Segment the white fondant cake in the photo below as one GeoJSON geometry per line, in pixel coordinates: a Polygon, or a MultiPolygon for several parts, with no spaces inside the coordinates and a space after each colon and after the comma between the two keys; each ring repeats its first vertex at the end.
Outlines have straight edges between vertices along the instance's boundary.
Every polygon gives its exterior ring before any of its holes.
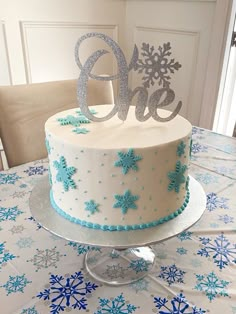
{"type": "MultiPolygon", "coordinates": [[[[112,119],[102,122],[96,122],[90,121],[82,115],[78,109],[73,109],[61,112],[49,118],[45,125],[46,137],[50,168],[51,190],[50,194],[52,206],[65,218],[88,227],[105,230],[121,230],[140,229],[155,226],[177,216],[186,207],[189,198],[188,185],[188,170],[192,125],[178,114],[173,120],[163,123],[150,119],[144,123],[137,121],[135,114],[135,107],[131,106],[126,121],[122,122],[116,115],[112,119]]],[[[92,107],[98,117],[105,116],[111,109],[110,104],[92,107]]],[[[157,110],[161,117],[165,117],[171,114],[165,110],[157,110]]]]}

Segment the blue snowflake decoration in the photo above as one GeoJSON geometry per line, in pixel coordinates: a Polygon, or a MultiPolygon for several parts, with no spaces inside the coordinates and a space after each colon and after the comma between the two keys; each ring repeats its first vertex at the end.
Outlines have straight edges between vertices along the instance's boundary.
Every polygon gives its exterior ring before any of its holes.
{"type": "Polygon", "coordinates": [[[203,183],[207,185],[209,184],[216,183],[218,182],[218,178],[209,173],[204,174],[202,173],[198,173],[200,174],[195,174],[195,179],[201,183],[203,183]]]}
{"type": "Polygon", "coordinates": [[[17,180],[18,181],[20,179],[22,178],[20,177],[15,173],[9,174],[11,173],[3,174],[5,173],[0,173],[0,184],[15,184],[17,180]]]}
{"type": "Polygon", "coordinates": [[[45,168],[43,167],[45,166],[30,166],[29,169],[25,170],[24,172],[28,174],[28,176],[38,175],[42,175],[45,173],[43,172],[49,171],[45,168]]]}
{"type": "Polygon", "coordinates": [[[88,129],[84,128],[76,128],[72,130],[74,133],[79,134],[86,134],[90,131],[88,129]]]}
{"type": "Polygon", "coordinates": [[[209,273],[211,274],[205,275],[196,275],[197,280],[197,284],[194,288],[199,291],[203,291],[206,295],[211,302],[216,296],[228,296],[228,294],[225,288],[228,286],[229,282],[224,280],[219,279],[215,274],[214,272],[209,273]]]}
{"type": "Polygon", "coordinates": [[[186,272],[178,268],[177,268],[175,264],[168,266],[161,266],[161,271],[159,276],[158,277],[162,279],[168,283],[169,285],[173,284],[177,282],[178,283],[184,283],[183,279],[186,272]]]}
{"type": "Polygon", "coordinates": [[[109,313],[113,314],[130,314],[135,312],[135,311],[138,307],[129,303],[126,302],[124,298],[122,292],[121,294],[114,298],[115,299],[99,298],[99,302],[100,306],[99,306],[97,311],[93,314],[105,314],[109,313]]]}
{"type": "Polygon", "coordinates": [[[206,208],[210,211],[212,211],[218,208],[228,209],[228,205],[227,203],[228,199],[223,197],[218,197],[216,193],[212,192],[212,193],[207,194],[207,201],[206,208]]]}
{"type": "Polygon", "coordinates": [[[186,255],[187,254],[187,250],[182,247],[181,248],[177,248],[176,252],[181,255],[186,255]]]}
{"type": "Polygon", "coordinates": [[[210,257],[212,253],[214,262],[221,270],[227,266],[228,266],[230,262],[236,264],[236,245],[231,245],[231,244],[226,237],[222,234],[218,236],[217,235],[216,239],[212,240],[209,238],[200,237],[200,240],[204,248],[200,249],[197,253],[199,255],[205,257],[210,257]]]}
{"type": "Polygon", "coordinates": [[[140,258],[136,260],[131,260],[129,265],[128,268],[130,268],[136,272],[137,273],[141,272],[145,272],[149,271],[149,268],[151,264],[151,262],[149,262],[143,259],[144,258],[140,258]]]}
{"type": "Polygon", "coordinates": [[[132,195],[128,189],[124,194],[125,195],[115,195],[115,199],[118,201],[113,205],[113,208],[121,208],[123,214],[126,214],[129,208],[133,209],[137,209],[137,204],[136,206],[135,201],[139,199],[139,196],[135,195],[132,195]]]}
{"type": "Polygon", "coordinates": [[[99,211],[98,208],[99,204],[95,203],[94,200],[89,200],[91,201],[85,202],[85,210],[89,211],[91,214],[95,214],[94,213],[99,211]]]}
{"type": "Polygon", "coordinates": [[[16,207],[0,207],[0,222],[3,221],[12,220],[10,221],[15,221],[17,216],[18,216],[23,213],[23,212],[18,209],[18,206],[14,206],[16,207]]]}
{"type": "Polygon", "coordinates": [[[71,241],[67,244],[72,247],[73,247],[73,249],[77,251],[78,255],[81,255],[87,253],[89,251],[96,251],[101,252],[101,248],[93,246],[85,245],[81,245],[77,243],[71,241]]]}
{"type": "Polygon", "coordinates": [[[9,276],[9,280],[2,286],[1,287],[5,288],[6,292],[7,292],[7,296],[12,293],[16,293],[19,292],[24,293],[24,289],[27,285],[28,284],[32,282],[33,281],[28,281],[26,277],[25,279],[25,274],[24,274],[20,276],[19,275],[15,276],[9,276]]]}
{"type": "Polygon", "coordinates": [[[194,305],[191,309],[188,302],[185,297],[182,293],[180,293],[172,299],[169,305],[168,304],[168,299],[159,297],[154,297],[154,303],[158,310],[162,310],[157,313],[161,314],[201,314],[206,313],[206,311],[202,309],[195,306],[194,305]]]}
{"type": "Polygon", "coordinates": [[[0,243],[0,271],[2,267],[2,266],[6,265],[7,262],[13,260],[13,259],[17,257],[16,256],[12,254],[11,254],[6,250],[5,249],[5,243],[0,243]]]}
{"type": "Polygon", "coordinates": [[[84,115],[80,114],[76,117],[76,116],[69,115],[64,118],[58,118],[57,121],[61,123],[59,124],[63,126],[67,125],[71,125],[75,127],[79,127],[82,124],[86,124],[90,123],[90,120],[85,117],[84,115]]]}
{"type": "Polygon", "coordinates": [[[177,234],[177,238],[181,240],[181,242],[187,240],[192,240],[191,235],[192,237],[193,232],[188,231],[184,231],[178,235],[177,234]]]}
{"type": "Polygon", "coordinates": [[[131,169],[135,171],[139,170],[138,169],[137,162],[138,161],[142,159],[142,157],[134,154],[134,150],[133,149],[129,149],[127,153],[126,153],[119,151],[118,154],[120,160],[116,161],[114,165],[117,167],[122,167],[122,172],[123,174],[127,174],[129,171],[131,169]]]}
{"type": "Polygon", "coordinates": [[[177,154],[180,158],[183,154],[184,156],[185,151],[186,143],[185,145],[183,141],[181,141],[177,147],[177,154]]]}
{"type": "Polygon", "coordinates": [[[35,306],[32,307],[27,309],[23,309],[23,311],[19,314],[39,314],[37,310],[36,311],[35,306]]]}
{"type": "Polygon", "coordinates": [[[234,223],[234,217],[228,216],[227,214],[225,215],[219,215],[219,220],[224,222],[226,224],[230,223],[234,223]]]}
{"type": "Polygon", "coordinates": [[[204,133],[204,129],[202,129],[198,127],[193,126],[192,129],[192,135],[199,134],[200,134],[200,135],[204,133]]]}
{"type": "Polygon", "coordinates": [[[138,280],[129,284],[129,288],[130,287],[137,293],[141,291],[148,291],[149,282],[144,278],[142,278],[138,280]]]}
{"type": "Polygon", "coordinates": [[[181,184],[185,183],[186,179],[184,175],[185,171],[187,170],[187,166],[186,165],[182,165],[180,161],[177,161],[176,166],[176,167],[175,171],[171,171],[168,173],[168,177],[170,180],[171,181],[169,185],[168,186],[168,191],[176,190],[174,191],[177,193],[179,193],[180,187],[181,184]]]}
{"type": "Polygon", "coordinates": [[[82,310],[87,310],[87,302],[86,295],[89,294],[98,287],[95,283],[88,282],[84,282],[84,278],[82,272],[75,272],[74,274],[67,277],[56,275],[50,274],[50,287],[45,289],[37,295],[38,298],[50,302],[50,313],[57,314],[61,312],[73,309],[82,310]]]}
{"type": "Polygon", "coordinates": [[[47,138],[45,138],[45,143],[48,154],[52,153],[51,152],[51,147],[47,138]]]}
{"type": "Polygon", "coordinates": [[[64,190],[68,192],[69,188],[75,189],[76,188],[76,184],[75,183],[71,177],[76,171],[76,168],[74,167],[67,167],[67,164],[64,156],[62,156],[61,155],[59,163],[58,161],[54,161],[53,165],[58,171],[56,178],[58,182],[62,182],[63,184],[64,190]]]}
{"type": "Polygon", "coordinates": [[[192,145],[191,152],[192,154],[196,154],[202,152],[206,152],[208,151],[208,147],[200,144],[198,143],[193,143],[192,145]]]}

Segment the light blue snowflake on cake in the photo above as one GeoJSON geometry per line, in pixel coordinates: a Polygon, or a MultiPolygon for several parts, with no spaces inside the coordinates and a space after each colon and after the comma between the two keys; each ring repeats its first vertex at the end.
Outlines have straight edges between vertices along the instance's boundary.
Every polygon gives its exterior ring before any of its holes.
{"type": "Polygon", "coordinates": [[[132,195],[130,191],[128,190],[123,194],[125,195],[115,195],[115,199],[118,201],[113,205],[113,208],[121,208],[123,214],[126,214],[129,208],[132,209],[137,209],[137,204],[136,206],[135,201],[139,199],[139,196],[135,195],[132,195]]]}
{"type": "Polygon", "coordinates": [[[177,154],[180,158],[185,152],[185,151],[186,143],[185,145],[183,141],[181,141],[177,147],[177,154]]]}
{"type": "Polygon", "coordinates": [[[207,194],[207,201],[206,208],[210,211],[212,211],[218,208],[228,209],[228,205],[227,202],[229,199],[222,197],[218,197],[216,193],[212,192],[212,193],[207,194]]]}
{"type": "Polygon", "coordinates": [[[137,273],[141,272],[145,272],[149,271],[149,268],[151,264],[151,262],[149,262],[142,258],[140,258],[136,260],[131,260],[129,265],[128,268],[130,268],[136,272],[137,273]]]}
{"type": "Polygon", "coordinates": [[[58,170],[58,172],[56,176],[57,181],[63,183],[64,190],[68,192],[69,188],[75,189],[76,188],[76,184],[75,183],[71,177],[76,171],[76,168],[74,167],[67,167],[67,164],[64,156],[61,156],[59,162],[58,161],[54,161],[53,163],[54,167],[58,170]]]}
{"type": "Polygon", "coordinates": [[[99,298],[99,302],[100,306],[99,306],[97,311],[93,314],[104,314],[108,313],[124,314],[130,314],[135,312],[135,311],[138,307],[129,303],[128,304],[123,296],[123,293],[121,293],[121,294],[114,298],[109,299],[107,298],[99,298]]]}
{"type": "Polygon", "coordinates": [[[39,175],[43,175],[44,173],[45,172],[49,170],[43,167],[45,166],[30,166],[27,170],[23,171],[29,175],[27,176],[39,175]]]}
{"type": "Polygon", "coordinates": [[[15,221],[17,216],[18,216],[23,213],[23,212],[18,209],[18,206],[14,206],[16,207],[0,207],[0,222],[3,221],[10,220],[15,221]]]}
{"type": "Polygon", "coordinates": [[[236,264],[236,246],[235,244],[231,244],[227,238],[222,234],[218,236],[213,240],[209,239],[211,238],[200,237],[200,241],[205,246],[196,253],[199,255],[205,257],[210,257],[212,253],[212,256],[214,262],[221,270],[227,266],[228,266],[230,262],[236,264]]]}
{"type": "Polygon", "coordinates": [[[46,304],[50,303],[50,313],[54,314],[58,314],[60,312],[68,311],[73,309],[76,310],[87,310],[87,301],[86,296],[94,291],[98,286],[94,283],[84,281],[84,277],[81,271],[73,274],[69,276],[55,275],[51,274],[49,284],[51,285],[45,289],[37,295],[38,298],[46,301],[46,304]]]}
{"type": "Polygon", "coordinates": [[[134,150],[133,149],[129,149],[127,153],[126,153],[119,151],[118,154],[120,160],[116,161],[114,165],[117,167],[122,167],[122,172],[123,174],[127,174],[130,169],[137,171],[138,170],[137,161],[141,160],[142,158],[143,157],[134,154],[134,150]]]}
{"type": "MultiPolygon", "coordinates": [[[[90,113],[95,115],[96,114],[97,114],[96,110],[92,109],[89,108],[90,113]]],[[[80,116],[84,116],[84,114],[80,111],[82,110],[76,110],[76,113],[80,116]]]]}
{"type": "Polygon", "coordinates": [[[58,118],[57,121],[61,123],[59,124],[63,126],[67,125],[71,125],[75,127],[79,127],[82,124],[86,124],[90,123],[90,119],[89,121],[84,115],[80,115],[76,116],[69,115],[64,118],[58,118]]]}
{"type": "Polygon", "coordinates": [[[21,275],[13,276],[9,276],[9,280],[2,286],[1,287],[5,288],[6,292],[7,292],[7,296],[12,293],[14,293],[19,292],[24,293],[24,289],[27,285],[28,284],[32,282],[27,280],[29,279],[25,278],[25,274],[22,275],[20,276],[21,275]]]}
{"type": "Polygon", "coordinates": [[[228,216],[227,214],[225,215],[221,215],[219,216],[219,220],[224,222],[226,224],[230,223],[234,223],[234,217],[228,216]]]}
{"type": "Polygon", "coordinates": [[[176,166],[176,167],[175,171],[170,171],[168,174],[168,178],[169,178],[171,182],[168,186],[168,190],[170,191],[174,190],[177,193],[179,193],[180,187],[181,184],[185,183],[186,179],[184,175],[185,171],[187,170],[187,166],[186,165],[182,165],[180,161],[177,161],[176,166]]]}
{"type": "Polygon", "coordinates": [[[36,311],[35,306],[33,306],[33,307],[25,309],[23,309],[23,311],[19,314],[39,314],[37,310],[36,311]]]}
{"type": "Polygon", "coordinates": [[[170,303],[168,305],[169,300],[165,298],[158,297],[154,297],[154,303],[158,310],[162,310],[157,313],[161,314],[202,314],[206,313],[206,311],[202,309],[195,306],[194,305],[191,309],[189,303],[185,297],[182,293],[180,293],[172,299],[170,303]]]}
{"type": "Polygon", "coordinates": [[[229,282],[224,280],[219,279],[214,272],[212,272],[207,275],[196,275],[197,280],[197,284],[194,288],[199,291],[203,291],[206,295],[211,302],[215,297],[220,296],[229,296],[225,288],[228,286],[229,282]]]}
{"type": "Polygon", "coordinates": [[[99,211],[98,208],[99,204],[94,202],[94,200],[90,200],[90,201],[85,202],[85,210],[89,211],[91,214],[95,214],[94,213],[99,211]]]}
{"type": "Polygon", "coordinates": [[[89,251],[96,251],[101,252],[101,248],[93,246],[86,245],[82,245],[71,241],[67,244],[72,247],[73,247],[73,249],[77,251],[78,255],[81,255],[87,253],[89,251]]]}
{"type": "Polygon", "coordinates": [[[51,147],[49,143],[49,141],[46,137],[45,139],[45,143],[48,154],[52,153],[51,152],[51,147]]]}
{"type": "Polygon", "coordinates": [[[178,268],[177,268],[175,264],[168,266],[161,266],[161,271],[159,276],[158,277],[162,279],[168,283],[169,285],[169,286],[174,283],[184,283],[183,279],[186,272],[178,268]]]}
{"type": "Polygon", "coordinates": [[[5,243],[0,243],[0,271],[2,267],[2,266],[6,265],[7,262],[13,260],[13,259],[17,257],[16,256],[12,254],[9,253],[5,248],[5,243]]]}
{"type": "Polygon", "coordinates": [[[181,242],[187,240],[192,240],[191,235],[192,237],[193,232],[188,231],[184,231],[178,235],[177,234],[177,238],[181,240],[181,242]]]}
{"type": "Polygon", "coordinates": [[[0,184],[14,184],[20,179],[22,178],[20,177],[15,173],[12,173],[8,174],[10,173],[4,174],[5,173],[0,173],[0,184]]]}
{"type": "Polygon", "coordinates": [[[51,187],[52,185],[52,177],[50,165],[48,169],[49,183],[51,187]]]}
{"type": "Polygon", "coordinates": [[[86,134],[90,131],[88,129],[84,128],[76,128],[71,131],[77,134],[86,134]]]}

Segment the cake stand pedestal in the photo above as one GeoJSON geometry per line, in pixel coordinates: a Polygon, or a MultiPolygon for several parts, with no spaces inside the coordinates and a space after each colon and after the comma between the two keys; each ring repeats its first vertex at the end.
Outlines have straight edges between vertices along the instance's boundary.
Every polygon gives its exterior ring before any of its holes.
{"type": "Polygon", "coordinates": [[[156,244],[177,235],[195,224],[201,217],[206,207],[206,198],[205,193],[201,186],[195,179],[190,176],[189,188],[190,192],[190,197],[189,204],[179,216],[163,224],[156,227],[141,230],[123,231],[105,231],[92,229],[78,225],[65,219],[54,210],[51,205],[49,195],[50,188],[47,176],[38,182],[31,193],[30,200],[30,207],[32,215],[35,219],[43,228],[60,237],[73,242],[89,246],[84,261],[86,269],[91,276],[100,282],[112,285],[121,285],[131,283],[145,277],[151,270],[155,261],[155,254],[151,247],[152,244],[156,244]]]}

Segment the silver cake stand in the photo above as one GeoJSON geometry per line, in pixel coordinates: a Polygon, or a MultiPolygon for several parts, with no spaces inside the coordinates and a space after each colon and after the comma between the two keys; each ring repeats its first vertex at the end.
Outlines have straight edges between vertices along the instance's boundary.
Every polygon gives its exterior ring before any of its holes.
{"type": "Polygon", "coordinates": [[[154,264],[155,258],[155,254],[151,247],[153,245],[173,237],[194,225],[201,217],[206,207],[206,196],[202,187],[194,178],[190,176],[189,188],[190,190],[190,197],[189,204],[181,214],[176,218],[156,227],[141,230],[127,231],[108,231],[96,230],[81,226],[65,219],[56,212],[51,206],[49,195],[50,189],[48,177],[45,177],[38,182],[34,188],[31,194],[29,203],[32,215],[41,226],[55,235],[64,239],[86,246],[86,253],[84,261],[85,267],[89,274],[95,279],[100,282],[112,285],[121,285],[131,283],[145,277],[151,270],[154,264]]]}

